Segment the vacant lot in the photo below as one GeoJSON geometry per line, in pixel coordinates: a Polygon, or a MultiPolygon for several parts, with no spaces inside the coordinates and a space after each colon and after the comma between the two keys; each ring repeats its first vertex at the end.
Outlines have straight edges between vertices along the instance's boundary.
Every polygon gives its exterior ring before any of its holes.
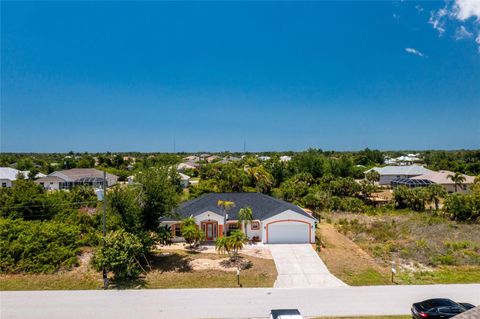
{"type": "MultiPolygon", "coordinates": [[[[451,283],[465,283],[480,282],[480,225],[461,224],[447,220],[430,212],[397,211],[370,216],[365,214],[337,213],[329,215],[328,219],[338,232],[344,235],[369,255],[370,259],[364,259],[355,258],[356,263],[364,263],[361,269],[367,267],[371,268],[370,275],[377,276],[374,271],[382,276],[375,281],[381,285],[385,276],[389,277],[391,264],[393,260],[397,269],[396,282],[408,284],[451,283]],[[372,266],[372,261],[377,267],[372,266]]],[[[332,229],[325,226],[320,229],[321,235],[327,243],[327,249],[332,237],[332,229]]],[[[334,266],[338,268],[344,267],[348,270],[341,272],[347,275],[352,257],[345,260],[340,257],[335,257],[336,262],[345,266],[334,266]]],[[[322,258],[328,258],[327,253],[321,254],[322,258]]],[[[351,279],[352,284],[358,284],[355,279],[351,279]]],[[[335,238],[333,245],[341,241],[335,238]]],[[[349,256],[356,256],[352,252],[349,256]]]]}
{"type": "MultiPolygon", "coordinates": [[[[237,287],[236,264],[229,263],[224,256],[216,254],[180,251],[170,251],[165,253],[157,252],[150,259],[149,266],[145,266],[148,272],[136,280],[125,282],[111,282],[111,287],[120,289],[129,288],[192,288],[237,287]]],[[[31,275],[6,275],[0,276],[0,290],[46,290],[69,289],[102,289],[101,273],[95,271],[88,267],[88,259],[81,266],[71,271],[53,274],[31,275]]],[[[241,264],[245,269],[241,270],[240,281],[243,287],[272,287],[277,275],[276,269],[273,260],[241,255],[241,264]]]]}
{"type": "Polygon", "coordinates": [[[346,283],[353,286],[368,285],[385,285],[390,284],[389,273],[387,268],[380,265],[368,254],[348,238],[337,231],[332,224],[319,224],[317,231],[317,238],[321,238],[324,246],[319,253],[320,257],[324,261],[331,273],[346,283]]]}

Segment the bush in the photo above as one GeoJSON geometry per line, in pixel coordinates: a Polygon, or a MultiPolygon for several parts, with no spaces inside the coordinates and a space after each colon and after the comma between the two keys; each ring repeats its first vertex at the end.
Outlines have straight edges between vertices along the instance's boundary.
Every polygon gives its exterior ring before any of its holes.
{"type": "Polygon", "coordinates": [[[449,195],[447,197],[444,204],[445,210],[450,218],[451,219],[456,221],[465,222],[477,222],[480,218],[480,194],[474,192],[474,193],[467,195],[462,195],[457,193],[449,195]]]}
{"type": "Polygon", "coordinates": [[[0,246],[2,250],[0,258],[0,270],[3,272],[28,272],[39,273],[46,272],[50,273],[63,268],[69,268],[77,264],[78,243],[80,232],[77,226],[54,221],[29,221],[5,219],[0,219],[0,246]]]}
{"type": "Polygon", "coordinates": [[[92,263],[95,268],[100,271],[105,267],[108,272],[113,272],[115,279],[127,279],[136,278],[140,273],[142,268],[139,261],[144,252],[144,248],[141,240],[136,236],[121,229],[119,230],[108,233],[105,239],[105,246],[101,246],[95,253],[92,259],[92,263]]]}

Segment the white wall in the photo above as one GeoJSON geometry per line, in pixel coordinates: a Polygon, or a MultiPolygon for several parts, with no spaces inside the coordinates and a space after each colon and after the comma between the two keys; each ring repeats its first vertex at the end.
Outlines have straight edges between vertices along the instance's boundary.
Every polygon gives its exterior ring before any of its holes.
{"type": "Polygon", "coordinates": [[[58,190],[60,189],[59,182],[44,182],[42,186],[46,189],[51,190],[58,190]]]}
{"type": "Polygon", "coordinates": [[[315,243],[315,224],[316,220],[312,217],[308,217],[295,212],[290,210],[281,213],[264,220],[263,219],[262,226],[262,242],[265,243],[267,242],[266,234],[267,224],[268,224],[274,221],[283,220],[297,220],[304,221],[309,223],[311,228],[310,237],[311,243],[315,243]]]}
{"type": "Polygon", "coordinates": [[[9,179],[0,179],[0,187],[12,187],[12,181],[9,179]],[[2,185],[5,183],[5,186],[2,185]]]}

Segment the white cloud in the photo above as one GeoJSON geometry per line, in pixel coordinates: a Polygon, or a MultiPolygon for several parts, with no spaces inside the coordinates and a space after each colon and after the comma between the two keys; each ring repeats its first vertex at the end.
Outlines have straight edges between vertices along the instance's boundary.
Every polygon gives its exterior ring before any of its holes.
{"type": "MultiPolygon", "coordinates": [[[[447,27],[453,27],[455,31],[453,35],[455,40],[472,39],[474,34],[480,34],[480,0],[445,0],[445,6],[442,8],[431,12],[428,23],[431,24],[434,29],[438,31],[440,37],[447,31],[447,27]]],[[[480,53],[480,39],[476,36],[475,41],[478,47],[480,53]]]]}
{"type": "Polygon", "coordinates": [[[453,6],[453,11],[455,15],[456,18],[463,21],[467,20],[473,17],[476,17],[476,21],[480,21],[480,0],[455,0],[455,2],[453,6]]]}
{"type": "Polygon", "coordinates": [[[470,38],[473,36],[473,33],[468,31],[463,25],[456,29],[455,35],[455,39],[458,40],[470,38]]]}
{"type": "Polygon", "coordinates": [[[445,24],[444,17],[447,16],[448,12],[446,8],[442,8],[437,11],[433,11],[430,16],[429,23],[432,24],[433,28],[439,32],[439,35],[442,35],[445,31],[445,24]]]}
{"type": "Polygon", "coordinates": [[[425,55],[421,52],[413,48],[405,48],[405,51],[408,53],[422,57],[425,57],[425,55]]]}
{"type": "Polygon", "coordinates": [[[418,13],[420,13],[424,11],[424,8],[419,5],[416,5],[415,8],[416,9],[418,13]]]}

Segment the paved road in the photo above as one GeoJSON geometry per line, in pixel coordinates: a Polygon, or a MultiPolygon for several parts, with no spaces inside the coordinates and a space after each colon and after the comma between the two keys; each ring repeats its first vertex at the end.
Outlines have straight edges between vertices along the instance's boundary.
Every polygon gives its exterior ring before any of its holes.
{"type": "Polygon", "coordinates": [[[392,286],[317,288],[289,289],[274,288],[230,289],[188,289],[154,290],[92,291],[54,291],[0,292],[1,307],[0,318],[5,319],[19,318],[24,319],[55,319],[59,318],[84,319],[96,318],[115,319],[123,318],[154,319],[173,318],[177,319],[198,318],[267,318],[271,308],[298,308],[306,316],[390,315],[408,314],[412,302],[434,297],[444,297],[480,305],[480,284],[471,285],[392,286]]]}
{"type": "Polygon", "coordinates": [[[275,283],[275,287],[280,288],[310,288],[333,287],[342,287],[347,285],[331,274],[323,262],[310,244],[279,244],[277,245],[269,245],[268,247],[274,259],[278,274],[277,279],[275,283]]]}

